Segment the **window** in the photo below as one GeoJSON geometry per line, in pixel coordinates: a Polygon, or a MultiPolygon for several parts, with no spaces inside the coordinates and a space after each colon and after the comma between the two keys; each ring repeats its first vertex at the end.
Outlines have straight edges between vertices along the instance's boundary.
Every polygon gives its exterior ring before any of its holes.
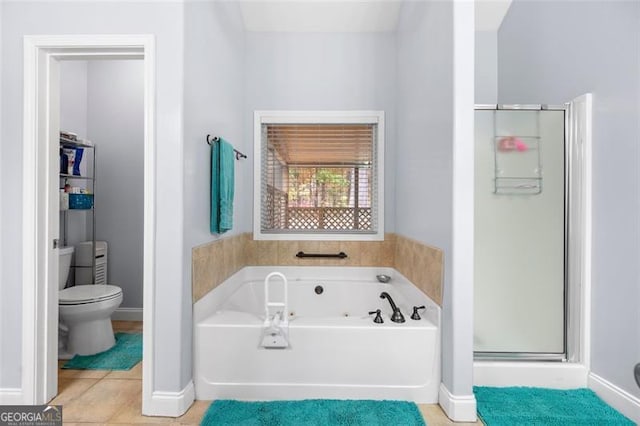
{"type": "Polygon", "coordinates": [[[256,111],[255,116],[255,154],[259,153],[255,165],[254,239],[382,240],[384,235],[383,224],[383,194],[384,112],[280,112],[256,111]]]}

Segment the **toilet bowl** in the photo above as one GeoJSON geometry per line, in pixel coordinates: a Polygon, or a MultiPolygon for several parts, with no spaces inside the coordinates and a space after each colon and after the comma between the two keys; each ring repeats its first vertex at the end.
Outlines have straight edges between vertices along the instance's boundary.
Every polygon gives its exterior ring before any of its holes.
{"type": "Polygon", "coordinates": [[[64,288],[68,274],[73,247],[60,248],[59,255],[60,260],[59,283],[59,311],[60,321],[68,328],[66,346],[63,351],[69,354],[90,355],[104,351],[114,346],[115,340],[110,317],[115,310],[120,306],[123,298],[122,289],[116,286],[99,284],[78,285],[70,288],[64,288]],[[66,271],[62,269],[66,267],[66,271]]]}

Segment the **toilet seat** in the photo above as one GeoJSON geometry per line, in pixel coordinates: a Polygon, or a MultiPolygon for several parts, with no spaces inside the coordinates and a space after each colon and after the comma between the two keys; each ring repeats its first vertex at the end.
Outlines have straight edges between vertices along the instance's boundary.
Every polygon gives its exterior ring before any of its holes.
{"type": "Polygon", "coordinates": [[[122,289],[119,287],[111,285],[79,285],[61,290],[59,293],[59,305],[79,305],[93,303],[110,300],[119,297],[122,293],[122,289]]]}

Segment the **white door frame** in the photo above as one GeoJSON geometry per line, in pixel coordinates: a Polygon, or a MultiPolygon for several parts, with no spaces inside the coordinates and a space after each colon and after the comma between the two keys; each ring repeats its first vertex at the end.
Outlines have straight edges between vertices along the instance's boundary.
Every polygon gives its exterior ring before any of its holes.
{"type": "Polygon", "coordinates": [[[58,320],[57,277],[50,279],[49,262],[58,261],[55,250],[50,249],[55,232],[47,224],[47,218],[59,211],[53,211],[49,202],[51,181],[54,177],[50,164],[38,164],[38,158],[48,158],[54,145],[49,128],[49,95],[51,88],[50,73],[52,64],[59,59],[117,59],[137,57],[144,59],[144,250],[143,277],[144,296],[143,331],[143,406],[152,400],[153,382],[153,357],[155,273],[155,214],[156,210],[155,189],[155,41],[152,35],[40,35],[24,37],[23,179],[22,204],[23,219],[22,282],[22,403],[32,405],[47,403],[57,392],[57,327],[52,327],[58,320]]]}
{"type": "Polygon", "coordinates": [[[567,314],[567,353],[570,362],[580,363],[589,374],[591,366],[591,287],[592,265],[592,133],[593,96],[590,92],[576,98],[569,102],[567,126],[566,132],[568,145],[569,197],[568,237],[569,256],[567,260],[569,271],[567,314]]]}

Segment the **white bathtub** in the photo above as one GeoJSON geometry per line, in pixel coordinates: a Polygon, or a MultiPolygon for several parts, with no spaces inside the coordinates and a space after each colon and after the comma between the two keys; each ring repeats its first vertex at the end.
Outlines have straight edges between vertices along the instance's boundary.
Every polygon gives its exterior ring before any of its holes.
{"type": "MultiPolygon", "coordinates": [[[[440,379],[440,308],[394,269],[385,268],[305,267],[247,267],[235,274],[196,303],[194,307],[194,364],[196,398],[202,400],[223,399],[261,400],[317,398],[410,400],[420,403],[436,403],[440,379]],[[266,349],[259,347],[264,319],[264,278],[272,271],[283,272],[289,281],[289,349],[266,349]],[[382,291],[388,292],[404,314],[406,322],[401,324],[390,322],[391,309],[388,301],[378,297],[382,291]],[[426,305],[421,321],[411,320],[410,315],[413,306],[426,305]],[[377,324],[367,312],[381,308],[385,323],[377,324]],[[380,284],[374,277],[381,272],[394,277],[389,284],[380,284]],[[313,289],[320,284],[324,290],[319,296],[313,289]]],[[[272,288],[280,287],[276,279],[272,288]]]]}

